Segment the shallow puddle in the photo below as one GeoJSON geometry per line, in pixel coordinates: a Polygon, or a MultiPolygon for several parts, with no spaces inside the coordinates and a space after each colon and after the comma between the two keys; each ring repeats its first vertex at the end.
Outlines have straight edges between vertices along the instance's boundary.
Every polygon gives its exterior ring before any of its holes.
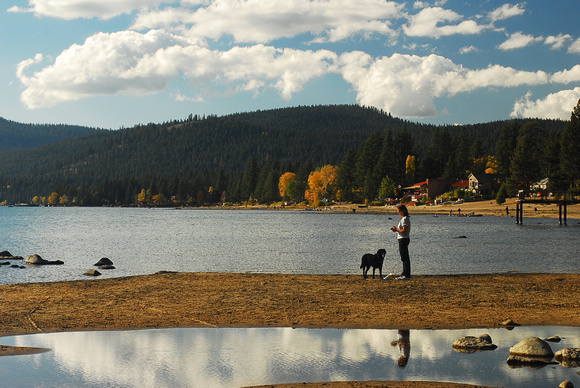
{"type": "Polygon", "coordinates": [[[0,373],[3,383],[13,382],[7,386],[78,387],[234,387],[277,383],[370,380],[418,380],[445,381],[504,387],[537,387],[558,386],[564,379],[580,386],[579,368],[567,368],[557,364],[535,367],[512,368],[506,364],[509,348],[528,336],[544,338],[555,335],[562,337],[561,343],[550,343],[554,352],[565,347],[580,347],[580,329],[573,327],[539,326],[512,329],[423,330],[317,329],[267,328],[206,328],[81,332],[26,335],[0,338],[1,345],[51,348],[51,352],[0,358],[0,373]],[[468,354],[455,352],[451,345],[456,339],[468,335],[478,335],[488,333],[498,349],[468,354]]]}

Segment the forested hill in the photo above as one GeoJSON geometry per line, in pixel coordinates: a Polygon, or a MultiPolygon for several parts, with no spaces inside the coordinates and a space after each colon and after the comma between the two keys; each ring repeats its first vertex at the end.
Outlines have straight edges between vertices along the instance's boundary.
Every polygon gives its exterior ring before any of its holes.
{"type": "Polygon", "coordinates": [[[70,138],[95,133],[96,129],[86,127],[60,124],[59,125],[45,124],[25,124],[12,121],[0,117],[0,153],[23,149],[31,148],[45,144],[56,143],[66,138],[70,138]]]}
{"type": "MultiPolygon", "coordinates": [[[[90,188],[110,182],[148,177],[171,177],[195,174],[239,174],[253,157],[258,165],[276,162],[283,166],[307,164],[314,168],[329,164],[339,165],[350,149],[358,149],[374,132],[384,133],[389,127],[396,136],[405,127],[414,142],[414,148],[419,159],[424,155],[432,140],[432,134],[440,127],[415,123],[399,119],[376,109],[352,105],[337,105],[288,108],[235,114],[219,117],[215,116],[201,117],[191,115],[188,119],[156,124],[150,124],[110,131],[73,128],[49,125],[45,126],[20,127],[14,122],[6,132],[21,140],[20,146],[13,142],[11,148],[23,148],[32,143],[35,134],[39,143],[49,143],[31,149],[0,153],[0,186],[15,194],[13,200],[29,200],[34,195],[46,195],[58,185],[85,185],[90,188]],[[57,133],[65,138],[55,144],[46,139],[57,139],[57,133]],[[70,137],[85,133],[79,137],[70,137]]],[[[492,154],[502,128],[512,121],[500,121],[486,124],[447,127],[450,135],[456,139],[464,128],[471,141],[478,140],[483,152],[492,154]]],[[[537,120],[542,129],[562,131],[565,121],[537,120]]]]}

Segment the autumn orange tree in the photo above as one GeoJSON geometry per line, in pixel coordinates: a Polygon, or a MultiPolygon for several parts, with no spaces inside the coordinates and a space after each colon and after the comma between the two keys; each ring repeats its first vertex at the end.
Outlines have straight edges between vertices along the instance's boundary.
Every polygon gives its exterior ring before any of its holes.
{"type": "Polygon", "coordinates": [[[327,165],[323,167],[311,172],[308,178],[308,184],[309,188],[305,193],[306,200],[309,200],[312,205],[317,206],[319,205],[322,198],[328,197],[332,197],[335,187],[335,183],[338,176],[338,166],[327,165]]]}
{"type": "Polygon", "coordinates": [[[291,172],[286,172],[281,176],[280,177],[278,187],[279,188],[280,196],[284,199],[288,198],[287,197],[288,184],[295,181],[296,179],[296,174],[291,172]]]}

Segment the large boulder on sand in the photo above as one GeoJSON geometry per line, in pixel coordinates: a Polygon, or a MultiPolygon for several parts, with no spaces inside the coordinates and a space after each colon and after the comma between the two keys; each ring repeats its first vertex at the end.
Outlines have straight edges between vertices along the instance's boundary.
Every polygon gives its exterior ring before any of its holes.
{"type": "Polygon", "coordinates": [[[483,334],[477,337],[473,336],[466,336],[459,339],[454,342],[452,346],[457,352],[464,353],[469,353],[484,350],[492,350],[498,347],[492,343],[491,337],[487,334],[483,334]]]}
{"type": "Polygon", "coordinates": [[[51,261],[43,259],[40,255],[36,254],[32,255],[27,256],[26,261],[27,264],[44,265],[57,265],[64,264],[64,262],[60,260],[51,261]]]}

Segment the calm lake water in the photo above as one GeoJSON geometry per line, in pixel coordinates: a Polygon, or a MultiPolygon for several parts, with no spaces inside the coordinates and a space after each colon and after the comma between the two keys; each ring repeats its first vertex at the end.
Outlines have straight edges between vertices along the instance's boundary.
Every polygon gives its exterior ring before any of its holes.
{"type": "MultiPolygon", "coordinates": [[[[154,273],[160,271],[319,274],[359,274],[360,257],[384,247],[387,251],[384,273],[400,273],[401,267],[395,234],[388,229],[399,221],[399,215],[338,214],[310,211],[141,209],[137,208],[76,208],[0,207],[0,250],[7,250],[18,256],[38,254],[47,260],[62,260],[66,264],[57,266],[34,266],[21,264],[26,268],[0,267],[0,284],[86,279],[84,275],[101,257],[109,257],[114,263],[116,270],[102,270],[103,277],[115,277],[154,273]]],[[[524,226],[516,225],[514,218],[486,216],[480,217],[457,217],[425,215],[412,215],[411,261],[413,274],[443,274],[520,272],[580,273],[580,220],[568,219],[568,226],[559,226],[557,219],[525,219],[524,226]]]]}
{"type": "Polygon", "coordinates": [[[169,388],[184,387],[223,388],[282,383],[369,380],[423,380],[461,382],[476,385],[535,388],[556,387],[564,380],[571,380],[576,387],[580,383],[579,368],[555,364],[532,368],[526,367],[512,368],[506,364],[510,347],[529,336],[546,337],[559,334],[563,341],[549,344],[554,352],[565,347],[580,347],[578,328],[560,327],[518,327],[511,331],[503,329],[437,330],[413,330],[409,331],[269,328],[207,328],[38,334],[2,338],[2,344],[51,348],[49,352],[27,356],[0,357],[0,372],[3,387],[101,387],[169,388]],[[478,335],[488,333],[498,348],[494,350],[469,354],[457,353],[451,346],[455,340],[467,335],[478,335]],[[400,362],[403,356],[407,363],[400,362]]]}

